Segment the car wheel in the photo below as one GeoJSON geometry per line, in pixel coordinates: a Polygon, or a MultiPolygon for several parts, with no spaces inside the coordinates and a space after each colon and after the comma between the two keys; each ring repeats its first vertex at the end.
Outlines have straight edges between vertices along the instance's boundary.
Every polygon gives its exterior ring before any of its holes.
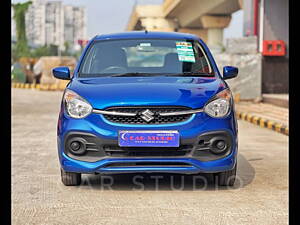
{"type": "Polygon", "coordinates": [[[68,172],[64,171],[61,167],[61,177],[62,183],[66,186],[75,186],[80,185],[81,181],[81,175],[80,173],[68,172]]]}
{"type": "Polygon", "coordinates": [[[219,185],[220,186],[233,186],[236,178],[236,174],[237,166],[236,164],[235,167],[231,170],[218,173],[214,174],[214,179],[215,183],[219,185]]]}

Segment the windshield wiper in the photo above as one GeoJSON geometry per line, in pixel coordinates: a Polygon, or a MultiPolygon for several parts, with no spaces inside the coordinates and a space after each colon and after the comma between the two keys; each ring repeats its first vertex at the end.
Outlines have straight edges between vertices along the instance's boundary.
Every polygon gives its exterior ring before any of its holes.
{"type": "Polygon", "coordinates": [[[203,73],[197,72],[190,72],[172,73],[149,73],[133,72],[130,72],[126,73],[108,74],[81,74],[78,76],[83,77],[122,77],[135,77],[139,76],[143,77],[158,76],[193,76],[210,77],[214,77],[214,74],[203,73]]]}
{"type": "Polygon", "coordinates": [[[162,74],[151,73],[147,73],[133,72],[129,72],[131,73],[126,73],[112,74],[109,76],[114,77],[124,77],[139,76],[158,76],[162,74]]]}
{"type": "Polygon", "coordinates": [[[194,76],[209,77],[214,77],[214,74],[205,73],[201,72],[181,72],[183,73],[178,73],[166,74],[166,76],[194,76]]]}

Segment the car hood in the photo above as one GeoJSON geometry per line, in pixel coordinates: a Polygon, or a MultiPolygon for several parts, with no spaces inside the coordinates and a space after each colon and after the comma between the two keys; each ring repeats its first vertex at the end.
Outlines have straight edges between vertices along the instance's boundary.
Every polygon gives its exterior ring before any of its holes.
{"type": "Polygon", "coordinates": [[[192,108],[200,108],[204,106],[207,101],[217,93],[227,87],[226,84],[219,78],[197,77],[114,77],[103,77],[99,78],[74,78],[67,87],[86,99],[95,109],[104,109],[113,106],[128,106],[157,105],[184,106],[192,108]]]}

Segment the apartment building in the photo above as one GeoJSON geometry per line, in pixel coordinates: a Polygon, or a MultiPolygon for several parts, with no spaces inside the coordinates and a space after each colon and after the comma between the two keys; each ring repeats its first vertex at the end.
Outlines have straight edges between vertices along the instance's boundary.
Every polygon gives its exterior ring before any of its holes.
{"type": "MultiPolygon", "coordinates": [[[[86,21],[85,8],[83,7],[69,5],[65,5],[60,1],[33,0],[25,16],[26,30],[26,34],[29,45],[36,46],[40,46],[53,44],[58,46],[60,50],[65,50],[65,42],[68,42],[70,47],[74,48],[77,43],[79,39],[86,39],[86,21]]],[[[15,34],[15,28],[14,21],[12,21],[12,36],[16,35],[15,34]]],[[[13,14],[13,8],[12,10],[12,16],[13,14]]]]}

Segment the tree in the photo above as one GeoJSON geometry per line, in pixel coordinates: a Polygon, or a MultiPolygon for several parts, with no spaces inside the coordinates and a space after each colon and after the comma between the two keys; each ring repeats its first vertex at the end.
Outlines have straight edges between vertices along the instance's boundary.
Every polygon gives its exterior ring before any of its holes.
{"type": "Polygon", "coordinates": [[[49,46],[45,45],[32,50],[30,56],[33,57],[51,56],[57,56],[58,54],[58,46],[56,45],[50,44],[49,46]]]}
{"type": "Polygon", "coordinates": [[[70,51],[69,53],[70,49],[70,43],[67,41],[66,40],[64,44],[65,50],[62,55],[70,55],[70,51]]]}
{"type": "Polygon", "coordinates": [[[28,56],[29,54],[29,49],[27,43],[26,33],[25,16],[26,12],[31,3],[33,2],[29,1],[22,3],[12,4],[12,6],[14,10],[14,15],[13,19],[15,20],[16,26],[16,45],[14,46],[13,53],[14,58],[16,59],[22,56],[28,56]]]}

